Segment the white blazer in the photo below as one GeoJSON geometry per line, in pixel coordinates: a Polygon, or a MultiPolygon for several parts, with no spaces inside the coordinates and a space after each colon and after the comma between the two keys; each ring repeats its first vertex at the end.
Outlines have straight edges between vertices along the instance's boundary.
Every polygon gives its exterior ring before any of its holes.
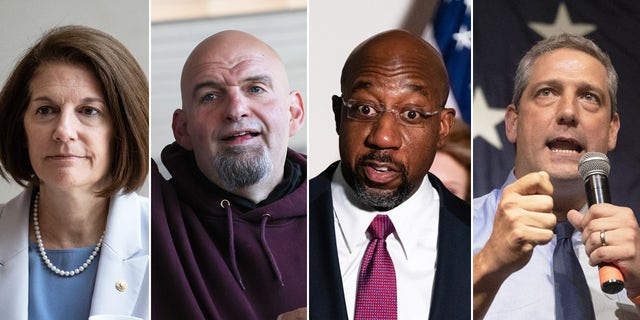
{"type": "MultiPolygon", "coordinates": [[[[91,306],[90,315],[108,314],[113,315],[128,315],[146,319],[150,319],[149,294],[149,200],[134,193],[125,195],[119,192],[111,198],[104,241],[101,249],[91,306]]],[[[28,269],[28,238],[31,189],[27,189],[4,205],[0,205],[0,319],[28,320],[28,269]]]]}

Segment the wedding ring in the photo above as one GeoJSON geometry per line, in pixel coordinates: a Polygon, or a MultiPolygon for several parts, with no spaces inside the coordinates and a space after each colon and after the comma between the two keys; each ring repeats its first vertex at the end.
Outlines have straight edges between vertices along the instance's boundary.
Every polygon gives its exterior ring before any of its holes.
{"type": "Polygon", "coordinates": [[[600,238],[601,244],[602,246],[606,246],[605,233],[604,229],[603,231],[600,232],[600,238]]]}

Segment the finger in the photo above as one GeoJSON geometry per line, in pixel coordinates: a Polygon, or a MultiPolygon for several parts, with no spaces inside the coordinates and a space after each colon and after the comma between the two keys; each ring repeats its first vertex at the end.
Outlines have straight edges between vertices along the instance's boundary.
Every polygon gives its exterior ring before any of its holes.
{"type": "Polygon", "coordinates": [[[543,194],[548,195],[552,195],[553,191],[553,187],[550,181],[548,173],[542,171],[527,174],[506,187],[504,191],[507,192],[514,192],[523,195],[543,194]]]}
{"type": "Polygon", "coordinates": [[[572,209],[567,213],[567,219],[575,229],[581,231],[584,229],[583,214],[576,210],[572,209]]]}
{"type": "Polygon", "coordinates": [[[609,219],[600,219],[592,220],[583,228],[582,235],[582,240],[585,245],[591,242],[592,239],[597,241],[593,242],[597,245],[600,245],[601,243],[600,235],[601,231],[610,232],[614,230],[622,227],[619,221],[613,219],[607,218],[609,219]]]}
{"type": "Polygon", "coordinates": [[[600,232],[604,231],[608,234],[614,231],[621,234],[613,238],[607,236],[607,244],[613,244],[620,243],[620,241],[634,241],[633,237],[638,231],[638,227],[637,222],[634,216],[629,217],[623,213],[619,215],[607,216],[591,220],[588,224],[585,225],[582,236],[582,240],[586,247],[590,244],[594,244],[594,248],[601,245],[600,240],[600,232]],[[614,242],[609,241],[615,238],[614,242]]]}
{"type": "Polygon", "coordinates": [[[530,243],[537,245],[542,245],[547,243],[551,241],[552,240],[554,235],[553,230],[537,228],[531,228],[529,229],[529,233],[530,243]]]}
{"type": "MultiPolygon", "coordinates": [[[[594,232],[587,234],[583,234],[583,242],[585,246],[585,251],[589,257],[595,250],[599,248],[607,245],[606,240],[606,236],[607,232],[605,230],[604,234],[600,231],[594,232]],[[604,239],[604,245],[603,242],[603,237],[604,239]],[[601,239],[601,235],[603,236],[601,239]]],[[[610,238],[613,234],[613,232],[609,232],[610,238]]],[[[609,242],[608,245],[612,245],[609,242]]]]}
{"type": "Polygon", "coordinates": [[[602,245],[602,240],[600,237],[601,232],[593,232],[585,243],[585,249],[589,258],[597,261],[596,263],[603,261],[607,261],[607,262],[620,260],[631,259],[636,253],[635,241],[636,237],[636,231],[628,228],[623,228],[621,229],[610,230],[604,232],[604,240],[606,245],[602,245]]]}
{"type": "MultiPolygon", "coordinates": [[[[549,242],[553,237],[553,231],[548,229],[527,226],[523,226],[518,228],[514,228],[509,236],[516,242],[522,244],[531,244],[536,245],[545,244],[549,242]]],[[[527,245],[522,247],[528,247],[527,245]]]]}
{"type": "Polygon", "coordinates": [[[594,250],[589,256],[589,261],[590,265],[595,266],[603,262],[611,262],[617,265],[622,261],[629,260],[634,257],[635,251],[633,247],[625,245],[623,246],[610,246],[609,245],[602,247],[602,246],[594,250]]]}
{"type": "Polygon", "coordinates": [[[523,213],[521,220],[521,223],[528,227],[538,229],[543,229],[547,230],[552,231],[557,222],[557,219],[555,215],[551,213],[544,213],[529,211],[523,213]]]}
{"type": "Polygon", "coordinates": [[[553,199],[547,195],[530,195],[522,196],[513,192],[512,194],[504,195],[499,205],[501,210],[509,214],[520,214],[524,211],[547,213],[551,214],[553,207],[553,199]]]}
{"type": "Polygon", "coordinates": [[[615,217],[624,219],[628,219],[629,221],[637,224],[634,213],[630,208],[617,206],[607,203],[601,203],[599,204],[595,204],[589,207],[587,211],[584,215],[583,221],[583,225],[588,225],[592,220],[609,217],[615,217]]]}
{"type": "Polygon", "coordinates": [[[307,311],[306,307],[302,307],[279,315],[276,320],[303,320],[307,318],[307,311]]]}

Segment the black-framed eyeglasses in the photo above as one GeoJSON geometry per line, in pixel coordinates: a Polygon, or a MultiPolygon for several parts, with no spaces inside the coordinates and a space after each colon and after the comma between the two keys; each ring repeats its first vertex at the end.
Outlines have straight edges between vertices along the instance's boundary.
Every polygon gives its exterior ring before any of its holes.
{"type": "Polygon", "coordinates": [[[384,104],[371,101],[351,99],[345,101],[343,98],[343,105],[346,109],[346,115],[348,119],[365,122],[377,122],[382,116],[386,112],[394,114],[398,122],[402,125],[408,127],[426,127],[426,120],[439,113],[445,106],[441,106],[438,110],[432,111],[425,111],[425,107],[413,104],[400,105],[392,109],[386,109],[384,104]]]}

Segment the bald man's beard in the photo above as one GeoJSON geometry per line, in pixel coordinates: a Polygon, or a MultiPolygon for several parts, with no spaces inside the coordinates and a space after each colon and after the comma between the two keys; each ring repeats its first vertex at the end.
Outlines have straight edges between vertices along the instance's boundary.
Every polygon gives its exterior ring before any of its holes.
{"type": "Polygon", "coordinates": [[[226,147],[217,154],[213,159],[215,168],[216,168],[221,186],[224,190],[233,191],[245,187],[254,185],[264,178],[272,169],[273,165],[265,146],[260,145],[256,146],[232,146],[226,147]]]}
{"type": "Polygon", "coordinates": [[[415,189],[415,186],[409,182],[406,166],[400,162],[396,162],[386,153],[379,151],[374,151],[358,159],[355,167],[359,169],[364,168],[366,160],[374,160],[382,162],[393,162],[399,168],[401,175],[401,183],[396,189],[388,190],[381,189],[383,186],[372,182],[366,183],[363,178],[355,177],[353,188],[357,196],[362,203],[379,211],[388,211],[398,206],[408,199],[411,194],[411,190],[415,189]]]}

